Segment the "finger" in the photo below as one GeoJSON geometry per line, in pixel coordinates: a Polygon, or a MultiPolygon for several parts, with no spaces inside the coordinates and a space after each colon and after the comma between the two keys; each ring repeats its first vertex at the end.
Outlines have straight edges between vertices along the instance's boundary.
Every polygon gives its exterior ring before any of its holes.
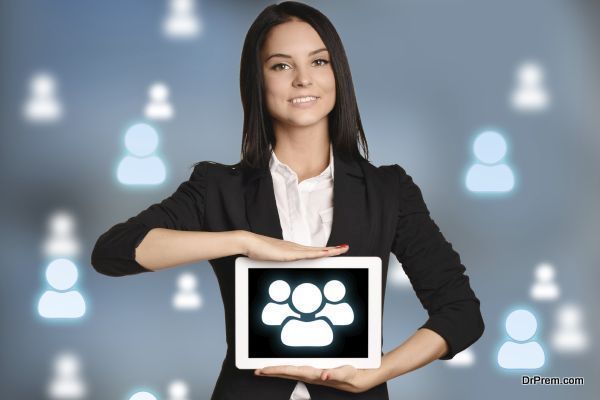
{"type": "Polygon", "coordinates": [[[342,254],[346,251],[341,251],[338,249],[331,249],[329,250],[323,250],[308,252],[309,253],[303,255],[301,258],[318,258],[334,256],[341,254],[342,254]]]}
{"type": "Polygon", "coordinates": [[[337,246],[329,249],[325,249],[319,252],[321,256],[333,256],[337,255],[342,254],[348,251],[349,247],[345,246],[346,247],[337,246]]]}
{"type": "Polygon", "coordinates": [[[293,375],[292,366],[271,366],[269,367],[265,367],[259,370],[260,375],[293,375]]]}
{"type": "Polygon", "coordinates": [[[280,376],[291,378],[291,377],[296,378],[302,380],[308,380],[319,379],[321,374],[321,370],[308,366],[272,366],[260,369],[258,374],[262,375],[275,376],[275,375],[280,376]]]}
{"type": "Polygon", "coordinates": [[[348,250],[349,248],[348,246],[340,245],[341,246],[327,247],[318,249],[317,252],[327,254],[336,253],[342,253],[348,250]]]}

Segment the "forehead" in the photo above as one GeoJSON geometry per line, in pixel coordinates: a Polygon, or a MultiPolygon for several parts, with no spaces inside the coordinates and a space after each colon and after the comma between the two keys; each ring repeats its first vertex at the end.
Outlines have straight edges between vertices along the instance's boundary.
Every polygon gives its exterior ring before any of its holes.
{"type": "Polygon", "coordinates": [[[261,50],[263,57],[273,53],[281,53],[291,55],[305,55],[314,50],[321,48],[326,47],[319,35],[311,25],[303,21],[295,19],[275,26],[271,29],[266,36],[265,41],[261,50]]]}

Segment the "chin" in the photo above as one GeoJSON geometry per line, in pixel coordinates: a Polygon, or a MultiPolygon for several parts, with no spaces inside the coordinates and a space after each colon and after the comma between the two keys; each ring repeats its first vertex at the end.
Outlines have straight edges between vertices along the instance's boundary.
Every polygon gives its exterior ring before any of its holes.
{"type": "Polygon", "coordinates": [[[296,117],[290,118],[287,120],[290,125],[298,127],[305,127],[314,125],[320,122],[322,119],[327,118],[327,115],[325,115],[317,117],[311,115],[307,115],[304,117],[296,117]]]}

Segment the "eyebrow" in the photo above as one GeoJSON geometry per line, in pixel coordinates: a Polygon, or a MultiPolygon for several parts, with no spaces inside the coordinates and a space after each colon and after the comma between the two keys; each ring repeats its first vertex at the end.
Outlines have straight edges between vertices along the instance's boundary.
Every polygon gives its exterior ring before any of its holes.
{"type": "MultiPolygon", "coordinates": [[[[265,62],[274,57],[293,58],[289,55],[288,55],[280,53],[271,54],[271,55],[265,59],[265,62]]],[[[327,51],[327,48],[322,48],[309,52],[309,54],[307,55],[311,56],[318,53],[323,51],[327,51]]]]}

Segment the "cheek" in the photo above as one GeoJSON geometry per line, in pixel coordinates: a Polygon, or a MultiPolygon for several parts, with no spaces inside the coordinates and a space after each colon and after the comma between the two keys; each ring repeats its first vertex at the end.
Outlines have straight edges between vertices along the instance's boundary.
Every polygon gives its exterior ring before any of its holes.
{"type": "Polygon", "coordinates": [[[264,76],[264,83],[265,91],[267,95],[274,96],[280,96],[284,94],[288,83],[285,79],[283,75],[275,75],[266,73],[262,76],[264,76]]]}
{"type": "Polygon", "coordinates": [[[323,73],[319,77],[319,84],[323,91],[329,95],[335,96],[335,78],[332,70],[323,71],[323,73]]]}
{"type": "Polygon", "coordinates": [[[332,70],[326,71],[321,78],[320,83],[322,89],[328,96],[329,102],[332,107],[335,103],[336,97],[336,91],[335,78],[332,70]]]}

